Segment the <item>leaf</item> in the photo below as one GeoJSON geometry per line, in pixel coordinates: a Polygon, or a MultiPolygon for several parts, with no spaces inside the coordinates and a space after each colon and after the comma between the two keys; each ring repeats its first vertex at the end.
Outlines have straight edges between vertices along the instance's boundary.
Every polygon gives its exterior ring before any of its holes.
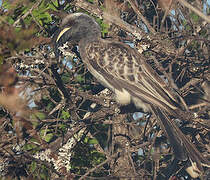
{"type": "Polygon", "coordinates": [[[77,75],[76,77],[76,81],[80,83],[85,82],[85,78],[81,75],[77,75]]]}
{"type": "Polygon", "coordinates": [[[36,145],[31,143],[28,143],[24,145],[24,149],[28,151],[35,149],[37,146],[36,145]]]}
{"type": "Polygon", "coordinates": [[[89,139],[88,143],[91,144],[99,144],[99,143],[96,138],[92,138],[90,139],[89,139]]]}
{"type": "Polygon", "coordinates": [[[8,17],[7,20],[7,22],[11,25],[15,22],[13,18],[12,17],[8,17]]]}
{"type": "Polygon", "coordinates": [[[94,0],[88,0],[89,3],[94,3],[94,0]]]}
{"type": "Polygon", "coordinates": [[[37,163],[34,161],[33,160],[30,166],[31,172],[34,172],[35,171],[37,167],[37,163]]]}
{"type": "Polygon", "coordinates": [[[199,16],[197,14],[193,13],[191,13],[190,16],[194,22],[198,22],[199,20],[199,16]]]}
{"type": "Polygon", "coordinates": [[[38,118],[40,120],[42,120],[46,118],[46,115],[44,113],[40,112],[36,112],[33,114],[32,115],[31,117],[33,117],[31,118],[36,120],[38,118]]]}
{"type": "Polygon", "coordinates": [[[102,37],[103,36],[104,37],[106,33],[108,33],[109,28],[109,24],[104,23],[104,21],[99,18],[96,18],[97,23],[101,26],[102,37]]]}
{"type": "Polygon", "coordinates": [[[47,142],[51,142],[50,141],[54,135],[49,129],[42,129],[40,132],[40,134],[41,138],[47,142]]]}
{"type": "Polygon", "coordinates": [[[61,118],[65,120],[70,118],[70,116],[69,112],[67,112],[63,110],[61,114],[61,118]]]}
{"type": "Polygon", "coordinates": [[[48,8],[47,8],[48,10],[58,11],[58,9],[56,7],[58,7],[58,1],[57,0],[52,1],[53,2],[53,4],[52,3],[49,3],[48,8]],[[54,4],[54,5],[53,5],[54,4]]]}

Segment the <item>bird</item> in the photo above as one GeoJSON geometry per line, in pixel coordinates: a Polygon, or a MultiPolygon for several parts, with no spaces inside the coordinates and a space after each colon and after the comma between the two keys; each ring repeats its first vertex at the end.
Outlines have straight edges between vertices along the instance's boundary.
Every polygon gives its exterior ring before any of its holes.
{"type": "Polygon", "coordinates": [[[73,13],[66,16],[63,20],[53,38],[53,46],[55,55],[57,58],[62,54],[61,47],[70,42],[73,45],[78,45],[80,56],[83,62],[92,75],[105,87],[111,90],[115,96],[115,101],[121,105],[126,105],[133,103],[138,108],[146,112],[153,112],[157,119],[161,128],[168,138],[173,150],[175,156],[178,160],[183,161],[190,160],[194,166],[195,171],[201,173],[203,172],[202,164],[210,164],[201,154],[185,135],[182,132],[171,118],[173,116],[182,120],[182,115],[187,113],[185,108],[183,111],[183,107],[180,102],[180,95],[164,81],[152,67],[146,62],[146,58],[135,49],[124,43],[109,38],[105,39],[101,37],[101,29],[99,25],[92,16],[82,13],[73,13]]]}

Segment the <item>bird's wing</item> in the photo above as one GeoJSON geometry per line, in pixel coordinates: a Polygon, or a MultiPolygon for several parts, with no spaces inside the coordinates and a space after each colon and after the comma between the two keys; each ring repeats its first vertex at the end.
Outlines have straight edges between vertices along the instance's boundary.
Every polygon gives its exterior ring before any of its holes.
{"type": "MultiPolygon", "coordinates": [[[[176,109],[175,103],[176,101],[176,96],[172,92],[172,90],[168,87],[166,82],[160,78],[158,74],[149,66],[136,50],[122,43],[116,43],[111,41],[105,40],[101,40],[97,41],[91,42],[79,50],[83,60],[88,67],[92,74],[96,76],[103,85],[107,86],[113,90],[123,91],[127,91],[133,98],[141,100],[146,103],[155,105],[159,107],[159,106],[167,110],[171,108],[171,110],[176,109]]],[[[83,47],[83,45],[80,46],[83,47]]]]}

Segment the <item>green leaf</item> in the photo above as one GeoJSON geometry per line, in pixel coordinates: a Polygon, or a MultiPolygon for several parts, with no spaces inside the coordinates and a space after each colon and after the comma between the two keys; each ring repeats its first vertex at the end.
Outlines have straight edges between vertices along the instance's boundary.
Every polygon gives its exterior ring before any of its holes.
{"type": "Polygon", "coordinates": [[[70,116],[69,112],[67,112],[63,110],[61,114],[61,118],[65,120],[70,118],[70,116]]]}
{"type": "Polygon", "coordinates": [[[58,1],[57,0],[52,1],[53,2],[53,4],[52,3],[49,3],[48,8],[47,9],[53,10],[53,11],[59,11],[55,8],[58,7],[58,1]],[[53,5],[54,4],[54,5],[53,5]]]}
{"type": "Polygon", "coordinates": [[[14,19],[9,16],[7,19],[7,21],[11,26],[14,22],[14,19]]]}
{"type": "MultiPolygon", "coordinates": [[[[2,55],[0,55],[0,65],[3,64],[4,57],[2,55]]],[[[0,66],[1,67],[1,66],[0,66]]]]}
{"type": "Polygon", "coordinates": [[[94,0],[88,0],[89,3],[94,3],[94,0]]]}
{"type": "Polygon", "coordinates": [[[49,173],[48,172],[48,168],[46,168],[43,164],[41,167],[40,178],[44,180],[46,180],[50,179],[49,173]]]}
{"type": "Polygon", "coordinates": [[[2,6],[4,8],[7,10],[8,10],[13,7],[11,7],[11,2],[10,4],[9,0],[4,0],[2,6]]]}
{"type": "Polygon", "coordinates": [[[35,112],[32,116],[32,118],[39,118],[37,119],[42,120],[46,118],[46,115],[44,113],[40,112],[35,112]]]}
{"type": "Polygon", "coordinates": [[[85,78],[81,75],[77,75],[76,77],[76,81],[80,83],[84,83],[85,82],[85,78]]]}
{"type": "Polygon", "coordinates": [[[31,143],[26,143],[28,144],[25,144],[23,149],[28,151],[31,150],[35,149],[37,146],[36,145],[31,143]]]}
{"type": "Polygon", "coordinates": [[[36,170],[37,166],[37,163],[34,161],[33,161],[30,166],[31,171],[32,173],[36,170]]]}
{"type": "Polygon", "coordinates": [[[101,26],[102,37],[103,36],[104,37],[107,32],[108,34],[109,24],[104,23],[103,20],[99,19],[101,18],[96,18],[97,23],[101,26]]]}
{"type": "Polygon", "coordinates": [[[40,132],[40,134],[41,138],[47,142],[51,142],[50,141],[54,135],[49,129],[42,129],[40,132]]]}
{"type": "Polygon", "coordinates": [[[90,139],[86,136],[84,139],[84,143],[88,143],[88,139],[90,139]]]}
{"type": "Polygon", "coordinates": [[[186,25],[185,28],[188,32],[189,31],[192,29],[190,25],[186,25]]]}
{"type": "Polygon", "coordinates": [[[67,125],[63,124],[59,124],[59,129],[63,132],[65,133],[67,131],[68,127],[67,125]]]}
{"type": "Polygon", "coordinates": [[[70,76],[72,76],[68,73],[64,73],[61,78],[63,82],[64,83],[68,83],[70,80],[70,76]]]}
{"type": "Polygon", "coordinates": [[[199,20],[199,16],[197,14],[193,13],[190,14],[190,15],[192,19],[194,22],[198,22],[199,20]]]}
{"type": "Polygon", "coordinates": [[[96,138],[93,138],[89,139],[88,143],[91,144],[99,144],[96,138]]]}

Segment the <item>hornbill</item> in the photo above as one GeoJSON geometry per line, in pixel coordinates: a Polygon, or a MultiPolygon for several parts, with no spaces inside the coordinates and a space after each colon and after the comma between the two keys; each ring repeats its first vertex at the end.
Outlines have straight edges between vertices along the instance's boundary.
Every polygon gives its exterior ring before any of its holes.
{"type": "Polygon", "coordinates": [[[55,34],[53,40],[55,54],[57,58],[61,54],[60,47],[68,42],[74,45],[78,45],[80,56],[90,72],[102,85],[114,92],[116,102],[122,105],[126,105],[132,103],[138,108],[140,108],[147,112],[153,112],[155,115],[162,129],[168,138],[174,152],[175,156],[178,160],[185,161],[189,159],[194,166],[194,170],[199,172],[199,173],[203,171],[202,165],[210,163],[201,154],[170,118],[172,116],[182,120],[183,116],[187,110],[180,105],[180,97],[176,91],[170,87],[146,61],[145,57],[139,53],[136,49],[132,48],[124,43],[101,38],[101,30],[94,18],[83,13],[74,13],[65,17],[62,22],[59,29],[55,34]]]}

